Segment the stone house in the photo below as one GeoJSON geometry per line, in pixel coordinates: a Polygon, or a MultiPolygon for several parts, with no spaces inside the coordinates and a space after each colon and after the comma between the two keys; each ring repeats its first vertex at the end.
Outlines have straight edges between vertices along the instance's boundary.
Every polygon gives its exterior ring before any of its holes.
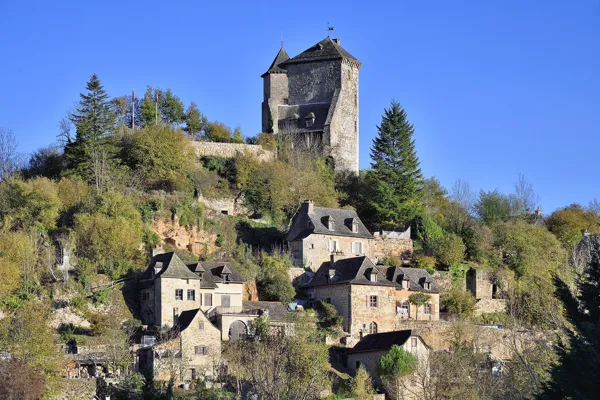
{"type": "Polygon", "coordinates": [[[215,376],[221,363],[221,334],[219,329],[210,321],[202,310],[198,308],[181,312],[175,326],[168,331],[165,340],[154,345],[140,349],[139,354],[139,369],[157,380],[168,380],[172,377],[177,381],[193,381],[198,378],[211,378],[215,376]]]}
{"type": "Polygon", "coordinates": [[[507,307],[505,290],[502,290],[498,277],[492,271],[481,269],[470,268],[467,272],[466,277],[466,290],[470,292],[476,298],[477,302],[475,308],[475,314],[478,315],[485,313],[505,312],[507,307]]]}
{"type": "Polygon", "coordinates": [[[391,331],[395,329],[396,317],[396,291],[395,284],[387,280],[384,274],[365,256],[336,260],[332,260],[328,263],[324,263],[308,283],[304,284],[301,288],[312,302],[321,301],[333,304],[343,318],[343,329],[350,336],[345,338],[346,344],[354,343],[367,334],[391,331]]]}
{"type": "Polygon", "coordinates": [[[149,266],[139,279],[140,299],[142,321],[145,325],[164,327],[172,327],[177,324],[180,314],[188,310],[199,309],[205,312],[241,312],[244,280],[236,269],[228,262],[221,261],[184,263],[174,252],[154,254],[149,266]]]}
{"type": "Polygon", "coordinates": [[[381,384],[381,379],[377,373],[377,366],[381,357],[387,353],[395,345],[396,345],[413,354],[417,360],[425,360],[429,353],[429,348],[419,336],[413,334],[412,330],[401,330],[367,335],[351,349],[347,351],[346,355],[347,367],[356,372],[361,365],[371,376],[374,380],[376,384],[381,384]]]}
{"type": "Polygon", "coordinates": [[[233,341],[241,339],[252,333],[252,324],[255,319],[261,317],[268,317],[270,322],[271,330],[274,334],[278,333],[289,335],[294,331],[291,323],[287,318],[290,312],[289,308],[282,303],[274,301],[248,301],[243,303],[243,310],[240,312],[228,312],[226,311],[212,314],[216,322],[217,326],[221,327],[221,339],[233,341]]]}
{"type": "Polygon", "coordinates": [[[359,133],[358,76],[362,63],[340,46],[340,40],[328,37],[291,59],[282,46],[271,65],[263,75],[262,131],[277,134],[294,134],[294,147],[309,152],[314,150],[324,157],[332,156],[336,170],[347,170],[358,173],[358,141],[359,133]]]}
{"type": "Polygon", "coordinates": [[[433,277],[424,269],[400,267],[392,267],[378,266],[378,269],[383,273],[387,280],[394,283],[396,288],[396,311],[401,319],[424,320],[428,320],[435,321],[439,320],[440,300],[440,291],[433,277]],[[420,292],[429,296],[429,302],[421,306],[417,306],[409,303],[409,297],[413,294],[420,292]]]}
{"type": "Polygon", "coordinates": [[[324,263],[329,261],[332,254],[338,259],[349,258],[366,255],[370,257],[370,246],[373,236],[358,217],[355,211],[349,210],[315,207],[312,201],[306,201],[302,205],[293,222],[287,234],[286,239],[290,247],[294,263],[299,266],[308,268],[315,272],[324,263]]]}

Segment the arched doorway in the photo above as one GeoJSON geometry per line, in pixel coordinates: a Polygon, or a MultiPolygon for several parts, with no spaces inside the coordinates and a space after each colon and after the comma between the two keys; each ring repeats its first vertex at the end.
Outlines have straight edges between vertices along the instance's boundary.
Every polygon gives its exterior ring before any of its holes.
{"type": "Polygon", "coordinates": [[[243,321],[237,320],[230,324],[228,335],[230,341],[234,341],[242,339],[246,337],[248,333],[247,326],[243,321]]]}

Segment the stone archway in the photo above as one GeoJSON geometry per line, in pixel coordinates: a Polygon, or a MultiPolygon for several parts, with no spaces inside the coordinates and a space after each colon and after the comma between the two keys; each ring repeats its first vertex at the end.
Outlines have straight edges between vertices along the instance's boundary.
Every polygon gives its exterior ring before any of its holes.
{"type": "Polygon", "coordinates": [[[230,341],[234,341],[242,339],[246,337],[248,333],[248,329],[246,324],[242,321],[240,320],[236,320],[231,323],[229,329],[228,336],[230,341]]]}

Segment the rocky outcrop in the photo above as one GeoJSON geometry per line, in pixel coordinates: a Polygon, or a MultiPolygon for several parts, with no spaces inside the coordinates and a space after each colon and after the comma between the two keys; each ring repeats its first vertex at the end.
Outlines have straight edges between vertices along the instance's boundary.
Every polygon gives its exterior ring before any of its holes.
{"type": "Polygon", "coordinates": [[[180,249],[189,251],[199,256],[205,256],[214,253],[217,249],[216,243],[217,239],[216,234],[203,230],[199,230],[195,227],[187,227],[179,225],[177,221],[164,220],[155,220],[152,225],[152,230],[157,233],[159,237],[163,242],[168,243],[180,249]]]}
{"type": "Polygon", "coordinates": [[[90,328],[90,322],[85,319],[76,313],[69,307],[65,307],[56,310],[52,312],[48,321],[48,325],[57,330],[61,325],[67,325],[71,324],[75,327],[82,328],[90,328]]]}
{"type": "Polygon", "coordinates": [[[595,259],[598,260],[600,257],[600,234],[586,234],[576,248],[571,258],[571,263],[579,274],[595,259]]]}

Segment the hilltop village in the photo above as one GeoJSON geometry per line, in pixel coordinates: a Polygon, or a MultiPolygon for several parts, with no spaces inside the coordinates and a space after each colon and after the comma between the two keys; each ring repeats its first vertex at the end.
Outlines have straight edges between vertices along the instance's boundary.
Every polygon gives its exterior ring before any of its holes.
{"type": "Polygon", "coordinates": [[[576,349],[590,345],[574,339],[561,294],[574,292],[595,267],[600,249],[600,207],[573,205],[544,216],[531,185],[520,175],[514,193],[474,192],[461,180],[448,191],[434,178],[423,178],[407,113],[395,100],[385,109],[371,148],[371,169],[359,171],[359,74],[362,64],[334,38],[327,37],[291,58],[282,45],[263,75],[262,132],[251,138],[203,115],[193,101],[187,109],[173,91],[149,87],[143,97],[109,97],[96,74],[90,78],[78,104],[60,123],[60,144],[38,150],[26,165],[5,163],[0,189],[0,254],[4,267],[0,272],[0,383],[14,399],[169,399],[173,398],[206,399],[529,399],[560,387],[562,360],[568,360],[567,342],[576,349]]]}

